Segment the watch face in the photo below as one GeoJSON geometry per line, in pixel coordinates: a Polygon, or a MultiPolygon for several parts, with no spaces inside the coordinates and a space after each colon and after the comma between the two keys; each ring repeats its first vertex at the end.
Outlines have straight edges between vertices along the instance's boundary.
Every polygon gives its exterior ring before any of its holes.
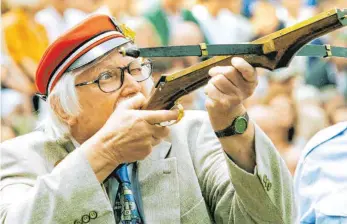
{"type": "Polygon", "coordinates": [[[235,132],[239,134],[240,134],[244,133],[247,128],[247,120],[243,117],[238,117],[237,119],[236,117],[235,124],[235,132]]]}

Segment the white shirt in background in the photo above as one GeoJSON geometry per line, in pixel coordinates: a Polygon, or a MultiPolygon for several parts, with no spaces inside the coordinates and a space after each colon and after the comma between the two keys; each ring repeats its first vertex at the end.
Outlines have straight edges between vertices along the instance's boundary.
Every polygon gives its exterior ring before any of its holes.
{"type": "Polygon", "coordinates": [[[244,16],[240,15],[233,14],[230,10],[226,9],[221,9],[216,17],[212,17],[208,11],[207,8],[201,5],[197,5],[193,7],[192,12],[195,17],[198,21],[207,38],[211,44],[230,44],[250,41],[254,35],[251,24],[244,16]]]}
{"type": "Polygon", "coordinates": [[[87,13],[75,8],[70,8],[66,9],[62,16],[54,7],[50,6],[38,12],[35,17],[36,21],[44,26],[48,34],[50,42],[52,42],[56,39],[63,33],[67,30],[71,28],[79,23],[84,19],[91,15],[98,14],[104,14],[109,15],[111,14],[107,6],[103,6],[98,9],[92,13],[87,13]]]}
{"type": "Polygon", "coordinates": [[[56,39],[64,32],[70,27],[73,25],[65,18],[65,12],[62,16],[54,7],[50,6],[40,11],[36,14],[35,19],[36,21],[44,26],[48,35],[49,41],[52,42],[56,39]]]}

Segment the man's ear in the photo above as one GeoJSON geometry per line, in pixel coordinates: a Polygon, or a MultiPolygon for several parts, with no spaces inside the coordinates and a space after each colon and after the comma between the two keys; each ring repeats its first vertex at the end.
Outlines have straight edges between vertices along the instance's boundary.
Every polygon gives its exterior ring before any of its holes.
{"type": "Polygon", "coordinates": [[[58,98],[59,97],[53,96],[52,97],[50,100],[50,103],[53,110],[59,119],[69,126],[72,126],[77,123],[77,118],[66,113],[61,106],[60,102],[58,98]]]}

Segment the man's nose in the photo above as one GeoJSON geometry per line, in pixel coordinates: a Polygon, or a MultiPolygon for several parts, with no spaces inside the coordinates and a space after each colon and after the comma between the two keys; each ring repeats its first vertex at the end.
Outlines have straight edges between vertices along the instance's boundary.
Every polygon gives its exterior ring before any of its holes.
{"type": "Polygon", "coordinates": [[[135,80],[130,74],[126,72],[124,76],[124,80],[123,87],[122,86],[123,91],[121,92],[121,96],[126,96],[132,94],[134,94],[140,92],[142,87],[141,87],[140,83],[135,80]]]}

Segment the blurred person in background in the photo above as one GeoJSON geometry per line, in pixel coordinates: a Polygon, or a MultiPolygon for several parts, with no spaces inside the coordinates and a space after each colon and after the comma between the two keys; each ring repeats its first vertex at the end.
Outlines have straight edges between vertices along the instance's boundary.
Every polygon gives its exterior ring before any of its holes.
{"type": "Polygon", "coordinates": [[[108,8],[110,15],[111,15],[117,19],[118,21],[125,22],[129,18],[138,16],[136,9],[136,0],[120,0],[116,1],[112,0],[103,0],[102,4],[108,8]]]}
{"type": "Polygon", "coordinates": [[[11,125],[6,124],[6,121],[3,119],[1,119],[0,133],[1,135],[0,142],[2,142],[16,137],[16,134],[14,130],[11,126],[11,125]]]}
{"type": "MultiPolygon", "coordinates": [[[[11,9],[2,16],[2,25],[3,39],[5,46],[4,53],[13,61],[14,65],[20,69],[21,73],[15,75],[24,75],[31,81],[26,84],[32,88],[32,95],[35,91],[34,82],[36,67],[41,57],[48,46],[48,40],[46,31],[44,27],[35,21],[35,13],[42,8],[42,0],[32,0],[28,1],[12,0],[7,2],[11,9]]],[[[11,72],[9,72],[10,76],[11,72]]]]}
{"type": "Polygon", "coordinates": [[[276,6],[272,3],[266,0],[259,0],[254,3],[253,2],[252,12],[252,16],[250,20],[253,26],[253,28],[255,35],[255,39],[265,36],[278,30],[283,28],[284,24],[280,21],[277,15],[277,10],[276,6]]]}
{"type": "Polygon", "coordinates": [[[47,4],[45,8],[39,11],[35,16],[36,21],[44,26],[47,32],[49,39],[50,42],[53,42],[60,34],[64,32],[73,25],[77,21],[69,21],[66,14],[66,9],[70,8],[70,6],[71,0],[46,0],[47,4]]]}
{"type": "Polygon", "coordinates": [[[258,76],[258,85],[255,90],[253,94],[250,98],[249,97],[245,103],[245,104],[247,108],[251,107],[255,105],[261,104],[262,99],[266,96],[269,86],[269,81],[267,75],[269,71],[269,70],[262,68],[256,68],[256,69],[258,76]]]}
{"type": "Polygon", "coordinates": [[[68,7],[67,9],[66,7],[64,14],[64,18],[67,23],[69,29],[70,28],[76,25],[88,17],[95,14],[103,14],[110,15],[110,12],[108,8],[103,4],[105,0],[85,0],[81,1],[77,0],[64,0],[68,7]]]}
{"type": "Polygon", "coordinates": [[[279,8],[277,14],[282,21],[284,22],[284,26],[287,27],[304,20],[307,19],[308,15],[303,13],[304,7],[304,0],[281,0],[280,2],[282,7],[279,8]]]}
{"type": "MultiPolygon", "coordinates": [[[[150,22],[154,29],[156,37],[159,37],[160,43],[159,41],[158,45],[166,46],[171,44],[172,38],[175,32],[179,32],[176,27],[180,24],[184,22],[192,22],[196,24],[200,27],[199,23],[191,11],[183,7],[184,0],[160,0],[158,4],[152,7],[149,11],[144,14],[144,17],[150,22]]],[[[188,29],[183,32],[190,32],[188,29]]]]}
{"type": "Polygon", "coordinates": [[[217,0],[199,0],[197,5],[195,5],[192,9],[193,14],[201,26],[201,28],[205,34],[207,39],[210,44],[230,44],[242,42],[247,42],[253,39],[254,35],[252,25],[241,13],[241,9],[242,1],[240,0],[223,1],[217,0]]]}
{"type": "Polygon", "coordinates": [[[252,5],[258,0],[242,0],[242,13],[245,17],[250,18],[252,15],[252,5]]]}
{"type": "MultiPolygon", "coordinates": [[[[1,91],[7,91],[16,92],[16,94],[21,94],[23,98],[25,98],[29,101],[31,101],[31,97],[35,92],[35,87],[34,87],[31,79],[23,73],[21,69],[14,63],[12,59],[7,56],[5,52],[1,52],[1,91]]],[[[32,111],[32,106],[30,106],[29,111],[32,111]]],[[[4,45],[4,43],[2,40],[2,44],[4,45]]],[[[4,50],[4,47],[1,49],[4,50]]]]}
{"type": "MultiPolygon", "coordinates": [[[[291,143],[288,139],[288,129],[283,122],[285,118],[280,116],[287,115],[291,116],[288,114],[286,114],[289,110],[278,113],[279,106],[276,106],[260,104],[258,105],[254,105],[248,108],[250,118],[267,134],[279,152],[283,160],[284,160],[292,175],[294,175],[299,155],[300,155],[297,149],[294,148],[291,143]]],[[[281,102],[282,106],[281,109],[283,110],[286,102],[281,102]]],[[[287,99],[283,96],[278,98],[278,100],[287,99]]]]}
{"type": "Polygon", "coordinates": [[[300,74],[294,66],[288,66],[290,67],[277,69],[273,71],[267,71],[266,75],[268,83],[268,91],[274,91],[279,90],[281,91],[289,97],[292,97],[293,92],[299,81],[300,75],[300,74]]]}
{"type": "Polygon", "coordinates": [[[1,137],[0,142],[2,142],[16,137],[16,135],[12,128],[10,127],[12,126],[4,125],[2,123],[1,128],[1,137]]]}
{"type": "Polygon", "coordinates": [[[296,66],[291,64],[289,67],[277,69],[273,71],[269,71],[269,70],[261,68],[256,68],[259,75],[259,82],[258,89],[256,89],[254,98],[258,98],[256,102],[261,103],[262,99],[269,96],[269,92],[273,92],[280,91],[289,97],[292,97],[295,87],[301,82],[300,79],[301,75],[296,66]]]}
{"type": "Polygon", "coordinates": [[[265,105],[269,105],[276,113],[278,117],[277,119],[279,127],[278,131],[274,134],[273,141],[277,147],[280,153],[283,154],[287,151],[289,151],[293,144],[294,137],[296,124],[297,120],[296,108],[294,104],[292,99],[285,94],[285,93],[280,91],[276,92],[270,92],[268,98],[264,101],[265,105]]]}
{"type": "Polygon", "coordinates": [[[269,92],[269,96],[265,99],[264,103],[270,107],[276,115],[273,117],[273,126],[274,124],[273,132],[270,133],[269,136],[272,141],[285,161],[292,175],[294,175],[295,170],[300,152],[297,148],[297,146],[294,141],[297,122],[297,111],[294,103],[292,98],[287,95],[286,93],[279,90],[274,90],[273,92],[269,92]]]}
{"type": "Polygon", "coordinates": [[[331,87],[323,92],[327,95],[332,94],[329,97],[325,96],[325,101],[324,106],[325,110],[327,113],[330,124],[331,125],[333,125],[343,121],[347,121],[345,111],[346,113],[346,107],[347,103],[346,100],[343,95],[339,93],[337,89],[331,87]],[[331,92],[329,93],[327,94],[327,92],[331,92]]]}
{"type": "MultiPolygon", "coordinates": [[[[81,1],[71,0],[65,0],[69,6],[70,8],[67,9],[67,14],[69,18],[68,19],[72,21],[77,19],[77,22],[73,25],[75,25],[85,18],[90,14],[97,12],[98,14],[98,9],[102,6],[103,2],[103,0],[85,0],[81,1]]],[[[108,13],[108,9],[101,8],[100,13],[108,13]]]]}
{"type": "Polygon", "coordinates": [[[7,58],[2,53],[1,58],[2,62],[1,63],[1,115],[2,125],[4,129],[4,138],[8,139],[13,136],[25,134],[33,130],[35,126],[36,121],[36,117],[33,113],[32,101],[31,92],[25,92],[28,90],[27,83],[23,82],[22,77],[24,76],[12,75],[22,72],[12,64],[6,61],[7,58]],[[10,76],[10,72],[12,73],[10,76]]]}
{"type": "Polygon", "coordinates": [[[321,95],[318,89],[312,86],[304,85],[300,85],[295,88],[294,95],[294,99],[296,104],[297,114],[297,123],[295,127],[295,135],[293,141],[294,146],[295,144],[294,150],[288,154],[286,160],[289,167],[293,174],[300,158],[300,156],[303,152],[306,145],[312,137],[316,134],[321,130],[329,126],[329,122],[327,114],[322,107],[321,95]]]}
{"type": "Polygon", "coordinates": [[[265,73],[268,80],[268,85],[265,96],[259,100],[259,105],[253,103],[250,107],[251,113],[257,124],[260,126],[273,142],[280,154],[285,161],[293,176],[300,153],[299,145],[295,142],[296,136],[296,130],[298,123],[298,112],[293,95],[294,88],[296,84],[297,74],[296,70],[291,67],[289,67],[270,72],[269,70],[265,73]]]}
{"type": "Polygon", "coordinates": [[[34,96],[36,89],[34,82],[36,68],[41,57],[48,46],[49,42],[45,28],[35,21],[35,13],[45,5],[41,0],[21,1],[12,0],[6,2],[10,9],[6,13],[2,15],[2,39],[1,62],[1,100],[2,107],[6,109],[6,113],[2,113],[2,118],[6,120],[8,125],[12,125],[16,132],[23,134],[31,130],[35,124],[35,119],[33,111],[38,109],[39,99],[34,96]]]}
{"type": "Polygon", "coordinates": [[[64,32],[68,29],[77,24],[87,17],[96,14],[102,14],[111,15],[119,21],[124,22],[129,22],[129,18],[135,14],[133,5],[133,1],[121,0],[117,1],[111,0],[86,0],[82,1],[68,0],[46,0],[47,4],[46,8],[37,13],[36,19],[40,24],[44,25],[49,35],[49,38],[51,42],[55,40],[60,34],[64,32]]]}
{"type": "Polygon", "coordinates": [[[117,1],[111,0],[103,0],[101,8],[108,12],[104,14],[110,15],[116,18],[120,23],[124,23],[136,33],[142,35],[136,35],[135,42],[138,47],[149,47],[160,46],[160,38],[156,32],[155,28],[150,21],[143,17],[139,15],[140,11],[138,1],[130,0],[121,0],[117,1]]]}
{"type": "Polygon", "coordinates": [[[297,106],[298,115],[295,138],[294,140],[298,147],[302,150],[309,140],[319,131],[329,126],[329,120],[327,114],[323,108],[323,103],[321,98],[321,94],[319,90],[313,86],[307,85],[302,84],[297,86],[294,90],[294,99],[297,106]]]}
{"type": "Polygon", "coordinates": [[[331,118],[333,123],[335,124],[345,121],[347,121],[347,104],[345,103],[339,107],[336,108],[335,112],[332,116],[332,118],[331,118]]]}

